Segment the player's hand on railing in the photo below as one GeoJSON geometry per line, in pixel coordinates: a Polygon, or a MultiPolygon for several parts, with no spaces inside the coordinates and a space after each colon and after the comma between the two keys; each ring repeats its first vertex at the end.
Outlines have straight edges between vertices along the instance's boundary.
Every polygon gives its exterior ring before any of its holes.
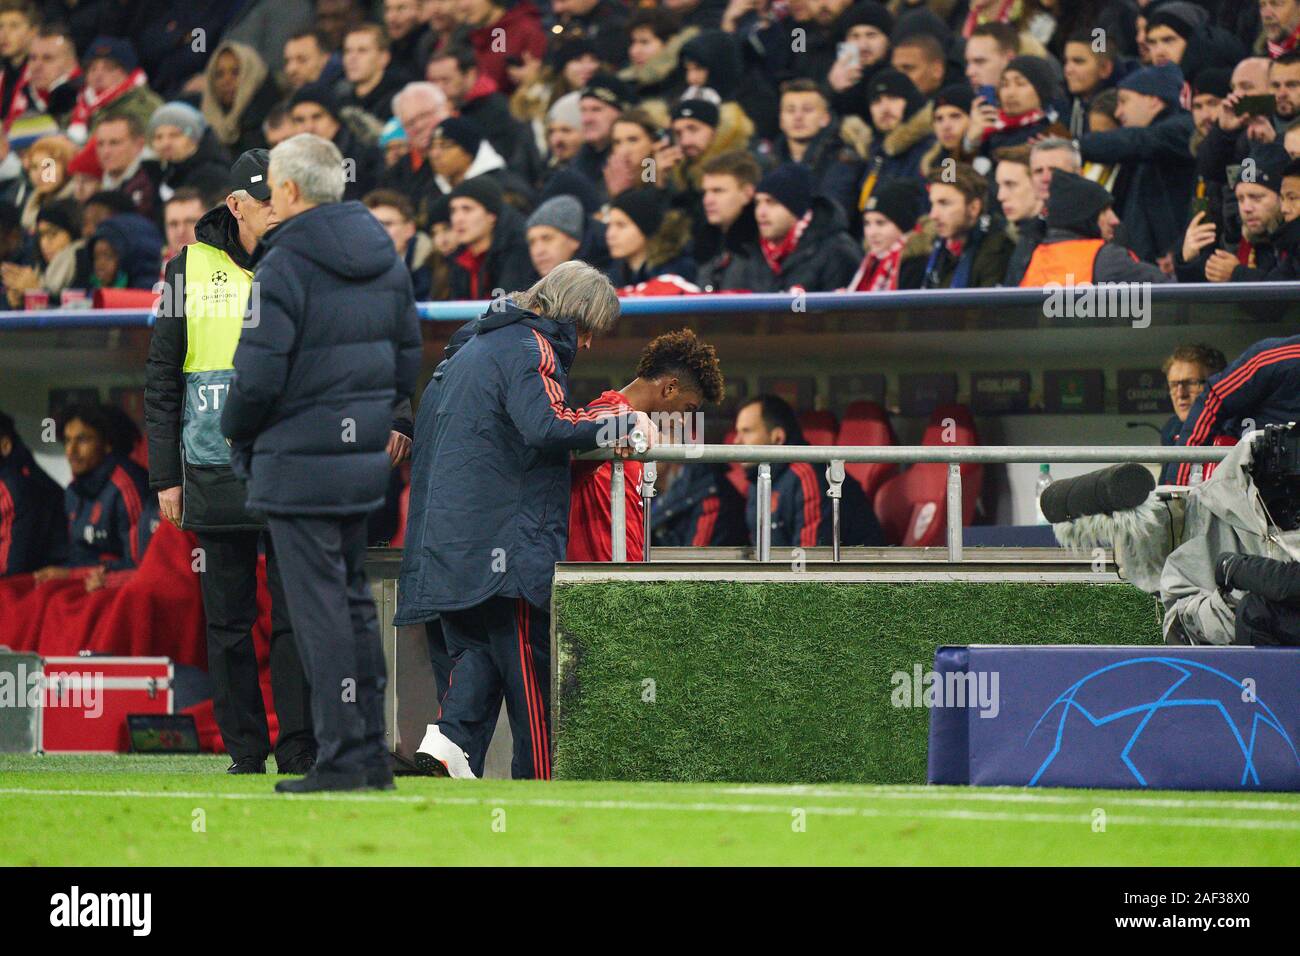
{"type": "Polygon", "coordinates": [[[616,456],[622,458],[628,458],[635,454],[644,453],[659,444],[660,437],[657,426],[651,418],[645,413],[639,411],[635,413],[632,431],[622,438],[614,450],[616,456]]]}

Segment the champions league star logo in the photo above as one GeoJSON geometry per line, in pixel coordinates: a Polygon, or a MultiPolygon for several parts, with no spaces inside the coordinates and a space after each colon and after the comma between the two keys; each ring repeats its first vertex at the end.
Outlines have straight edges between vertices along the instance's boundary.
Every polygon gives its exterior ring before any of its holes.
{"type": "Polygon", "coordinates": [[[1119,662],[1094,671],[1067,688],[1042,714],[1026,738],[1026,746],[1053,712],[1059,709],[1053,748],[1026,785],[1037,786],[1045,773],[1063,753],[1068,758],[1072,740],[1091,731],[1118,733],[1117,741],[1124,741],[1119,757],[1141,787],[1148,785],[1137,763],[1142,751],[1157,753],[1164,735],[1199,736],[1207,758],[1240,757],[1242,786],[1261,786],[1259,763],[1264,760],[1275,769],[1300,764],[1300,754],[1271,707],[1253,695],[1253,684],[1191,659],[1174,657],[1143,657],[1119,662]],[[1157,697],[1103,714],[1096,713],[1098,701],[1113,702],[1122,686],[1151,686],[1151,673],[1139,675],[1128,668],[1156,668],[1167,671],[1171,683],[1157,697]]]}
{"type": "Polygon", "coordinates": [[[217,270],[212,273],[212,282],[216,285],[224,285],[228,280],[228,274],[223,270],[217,270]]]}

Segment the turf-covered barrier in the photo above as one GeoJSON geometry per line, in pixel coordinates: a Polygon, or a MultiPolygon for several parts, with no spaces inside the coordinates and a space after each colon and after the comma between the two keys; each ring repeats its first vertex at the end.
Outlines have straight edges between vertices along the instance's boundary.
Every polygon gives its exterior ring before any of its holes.
{"type": "Polygon", "coordinates": [[[571,779],[796,782],[834,781],[913,785],[926,782],[928,711],[915,699],[941,645],[994,644],[1161,644],[1160,620],[1155,599],[1126,584],[961,582],[855,583],[715,581],[600,581],[567,583],[559,576],[553,598],[556,666],[554,776],[571,779]]]}

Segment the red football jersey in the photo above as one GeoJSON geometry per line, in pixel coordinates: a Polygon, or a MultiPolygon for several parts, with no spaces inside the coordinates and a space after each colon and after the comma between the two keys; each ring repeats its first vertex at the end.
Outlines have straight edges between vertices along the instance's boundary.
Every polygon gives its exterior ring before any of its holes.
{"type": "MultiPolygon", "coordinates": [[[[611,501],[610,490],[612,462],[576,461],[572,464],[569,534],[566,561],[612,561],[611,501]]],[[[627,561],[641,561],[643,557],[643,508],[639,488],[642,476],[642,462],[625,460],[624,466],[627,561]]],[[[628,411],[634,411],[623,395],[616,391],[606,391],[597,399],[583,407],[590,410],[606,407],[628,411]]]]}

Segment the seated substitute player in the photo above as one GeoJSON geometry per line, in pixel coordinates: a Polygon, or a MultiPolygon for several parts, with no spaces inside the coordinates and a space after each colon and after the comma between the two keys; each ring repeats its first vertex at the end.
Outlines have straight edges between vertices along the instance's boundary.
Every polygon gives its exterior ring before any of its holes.
{"type": "MultiPolygon", "coordinates": [[[[827,496],[826,466],[796,462],[771,464],[771,545],[778,547],[806,547],[832,544],[832,499],[827,496]]],[[[797,418],[789,403],[774,395],[762,395],[750,400],[739,408],[735,426],[737,443],[748,445],[807,445],[797,418]]],[[[840,520],[841,545],[885,545],[884,535],[859,485],[846,475],[842,492],[840,520]]],[[[757,490],[757,463],[747,467],[751,480],[746,516],[751,543],[756,543],[755,509],[757,490]]]]}
{"type": "MultiPolygon", "coordinates": [[[[714,348],[700,341],[690,329],[682,329],[656,337],[642,352],[634,380],[620,391],[607,391],[585,407],[589,410],[640,411],[652,416],[673,416],[668,423],[658,418],[661,435],[671,433],[673,421],[694,414],[706,403],[717,403],[723,395],[723,378],[714,348]]],[[[570,519],[566,559],[570,561],[612,561],[610,461],[575,461],[572,467],[570,519]]],[[[624,471],[627,561],[643,560],[643,503],[639,490],[642,477],[642,463],[627,460],[624,471]]]]}
{"type": "Polygon", "coordinates": [[[0,411],[0,577],[33,572],[39,568],[64,562],[68,545],[63,490],[40,466],[17,432],[14,419],[0,411]]]}
{"type": "Polygon", "coordinates": [[[728,465],[724,463],[690,462],[684,464],[670,485],[656,498],[651,519],[651,530],[654,547],[706,547],[743,546],[748,540],[745,513],[745,499],[727,478],[728,465]]]}

